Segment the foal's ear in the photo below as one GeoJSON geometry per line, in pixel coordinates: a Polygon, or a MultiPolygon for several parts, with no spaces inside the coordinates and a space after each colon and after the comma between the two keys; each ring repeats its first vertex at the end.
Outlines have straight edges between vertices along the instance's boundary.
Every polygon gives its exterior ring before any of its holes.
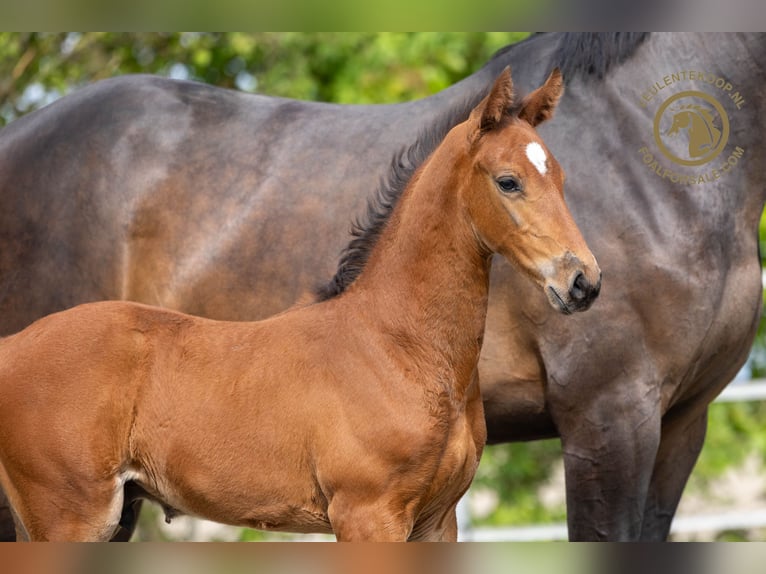
{"type": "Polygon", "coordinates": [[[480,132],[490,131],[500,123],[511,107],[513,102],[513,86],[511,75],[510,68],[506,67],[496,80],[489,94],[475,110],[481,114],[479,124],[479,128],[480,132]]]}
{"type": "Polygon", "coordinates": [[[522,100],[520,107],[519,118],[525,120],[534,127],[543,122],[551,118],[564,90],[563,79],[559,68],[555,68],[543,85],[532,92],[522,100]]]}

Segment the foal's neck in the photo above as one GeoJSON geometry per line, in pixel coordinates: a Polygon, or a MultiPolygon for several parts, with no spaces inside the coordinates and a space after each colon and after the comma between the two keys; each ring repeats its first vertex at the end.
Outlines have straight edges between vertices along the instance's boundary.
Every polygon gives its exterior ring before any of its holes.
{"type": "Polygon", "coordinates": [[[399,201],[371,254],[363,271],[346,294],[364,305],[364,312],[376,322],[381,331],[403,345],[414,358],[420,356],[436,365],[453,371],[458,385],[468,385],[478,360],[486,314],[491,254],[480,244],[466,213],[462,210],[457,191],[461,181],[460,157],[452,157],[450,152],[439,149],[415,175],[399,201]]]}

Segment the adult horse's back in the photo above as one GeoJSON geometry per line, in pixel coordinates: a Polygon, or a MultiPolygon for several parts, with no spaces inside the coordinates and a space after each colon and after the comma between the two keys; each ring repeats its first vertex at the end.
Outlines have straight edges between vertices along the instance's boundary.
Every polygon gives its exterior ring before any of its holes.
{"type": "Polygon", "coordinates": [[[495,265],[481,372],[491,442],[561,436],[567,476],[568,520],[572,539],[664,539],[684,485],[703,442],[707,406],[745,361],[760,310],[760,277],[756,227],[764,202],[763,144],[753,126],[766,112],[762,88],[766,41],[759,35],[593,35],[545,34],[500,52],[479,72],[440,94],[412,103],[383,106],[335,106],[244,95],[195,84],[134,76],[98,83],[0,130],[0,335],[18,330],[38,317],[89,299],[128,298],[218,318],[257,319],[285,308],[320,279],[330,276],[347,230],[369,195],[370,173],[385,175],[389,157],[439,117],[447,125],[460,122],[502,67],[511,64],[520,93],[539,83],[556,64],[562,65],[568,85],[557,116],[542,133],[568,174],[568,203],[604,271],[604,292],[589,315],[560,321],[546,309],[544,296],[529,293],[538,306],[518,312],[519,293],[531,289],[526,281],[511,278],[502,264],[495,265]],[[719,103],[729,122],[728,136],[718,156],[704,167],[678,164],[689,144],[685,131],[669,135],[671,113],[695,104],[719,112],[709,100],[719,103]],[[709,98],[672,101],[665,116],[659,110],[672,95],[692,91],[709,98]],[[520,366],[507,362],[521,353],[527,358],[520,366]]]}
{"type": "Polygon", "coordinates": [[[152,303],[216,318],[262,318],[288,306],[309,286],[331,273],[353,213],[360,212],[370,188],[369,174],[383,174],[396,148],[415,139],[418,130],[411,117],[428,122],[428,107],[399,122],[397,107],[351,107],[308,103],[242,94],[205,85],[146,76],[130,76],[97,83],[12,123],[0,132],[0,195],[4,204],[0,217],[0,335],[14,333],[40,316],[90,300],[123,298],[152,303]]]}

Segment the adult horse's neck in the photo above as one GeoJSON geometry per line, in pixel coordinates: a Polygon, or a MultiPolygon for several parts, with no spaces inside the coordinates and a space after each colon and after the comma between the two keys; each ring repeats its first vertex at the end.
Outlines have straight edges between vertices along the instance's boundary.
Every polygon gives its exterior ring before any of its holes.
{"type": "Polygon", "coordinates": [[[419,356],[455,371],[459,397],[470,382],[479,354],[487,306],[490,255],[480,244],[465,213],[461,209],[458,194],[462,170],[467,169],[465,155],[452,145],[441,145],[414,176],[394,209],[361,274],[342,297],[360,307],[364,315],[376,323],[376,328],[404,348],[417,361],[419,356]]]}
{"type": "MultiPolygon", "coordinates": [[[[414,102],[414,105],[419,107],[419,118],[424,126],[430,125],[450,109],[470,110],[485,96],[489,87],[505,67],[511,66],[514,76],[514,85],[520,93],[526,93],[541,84],[552,68],[548,66],[558,45],[558,35],[540,35],[531,37],[519,43],[507,47],[499,51],[481,68],[474,73],[453,85],[427,98],[414,102]],[[524,75],[516,82],[516,68],[533,68],[539,73],[534,76],[524,75]]],[[[458,117],[456,123],[463,121],[466,117],[458,117]]]]}

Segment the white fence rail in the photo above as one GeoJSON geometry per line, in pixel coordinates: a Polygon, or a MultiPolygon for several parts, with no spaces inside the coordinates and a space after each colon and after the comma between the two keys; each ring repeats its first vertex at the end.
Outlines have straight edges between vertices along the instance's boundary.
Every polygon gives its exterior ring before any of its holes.
{"type": "MultiPolygon", "coordinates": [[[[719,532],[727,530],[746,530],[766,527],[766,508],[753,511],[742,511],[712,514],[704,514],[689,516],[678,516],[674,519],[671,530],[671,535],[688,534],[703,532],[719,532]]],[[[521,542],[544,541],[558,541],[567,540],[567,528],[564,523],[547,525],[537,525],[517,527],[474,528],[461,533],[460,541],[486,542],[521,542]]]]}
{"type": "Polygon", "coordinates": [[[757,401],[761,401],[766,400],[766,379],[756,379],[745,383],[735,383],[731,384],[716,398],[715,402],[757,401]]]}
{"type": "MultiPolygon", "coordinates": [[[[671,535],[688,534],[703,532],[718,532],[728,530],[744,530],[766,528],[766,508],[742,511],[684,516],[676,516],[671,526],[671,535]]],[[[534,525],[515,527],[472,527],[466,523],[460,532],[460,540],[482,542],[498,541],[503,542],[556,541],[567,540],[567,526],[563,523],[545,525],[534,525]]],[[[729,385],[714,402],[741,402],[766,400],[766,379],[755,379],[748,382],[736,382],[729,385]]]]}

